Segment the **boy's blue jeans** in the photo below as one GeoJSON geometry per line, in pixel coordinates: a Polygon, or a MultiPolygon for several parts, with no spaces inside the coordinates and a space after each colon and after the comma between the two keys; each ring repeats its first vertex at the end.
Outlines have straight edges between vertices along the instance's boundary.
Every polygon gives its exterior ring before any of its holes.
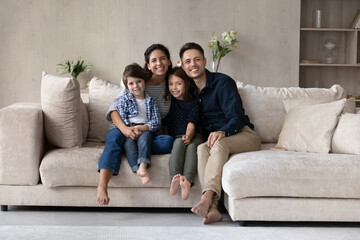
{"type": "Polygon", "coordinates": [[[98,172],[102,169],[106,169],[112,171],[113,175],[117,176],[118,174],[121,162],[121,155],[123,148],[124,143],[126,138],[117,127],[109,130],[106,136],[105,141],[105,147],[101,156],[99,160],[98,168],[98,172]]]}
{"type": "Polygon", "coordinates": [[[124,145],[124,149],[130,166],[133,172],[135,172],[139,169],[139,165],[142,163],[147,163],[149,168],[150,164],[151,152],[151,146],[153,139],[154,133],[149,131],[145,131],[139,136],[137,140],[134,140],[130,138],[126,138],[124,145]]]}
{"type": "MultiPolygon", "coordinates": [[[[99,160],[98,171],[101,169],[106,169],[112,171],[114,176],[118,175],[121,162],[121,155],[126,138],[117,127],[109,130],[106,136],[105,143],[105,147],[101,156],[99,160]]],[[[166,154],[171,152],[174,140],[171,136],[167,135],[157,135],[153,140],[151,154],[166,154]]]]}

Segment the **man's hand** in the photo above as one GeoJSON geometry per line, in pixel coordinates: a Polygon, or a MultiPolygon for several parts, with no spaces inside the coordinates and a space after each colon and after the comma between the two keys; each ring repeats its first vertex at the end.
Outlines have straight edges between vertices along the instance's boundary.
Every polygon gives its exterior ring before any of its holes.
{"type": "Polygon", "coordinates": [[[225,132],[223,131],[218,131],[214,132],[211,132],[209,136],[207,141],[207,145],[211,148],[215,143],[216,141],[220,140],[225,137],[225,132]]]}

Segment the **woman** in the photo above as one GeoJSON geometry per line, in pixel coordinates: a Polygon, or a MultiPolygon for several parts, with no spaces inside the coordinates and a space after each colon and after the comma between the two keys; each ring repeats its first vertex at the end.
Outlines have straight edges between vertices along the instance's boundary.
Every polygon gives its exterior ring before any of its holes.
{"type": "MultiPolygon", "coordinates": [[[[99,182],[97,190],[97,203],[100,205],[108,205],[110,200],[108,196],[107,187],[110,180],[113,175],[117,176],[120,166],[122,149],[126,137],[136,140],[140,133],[133,127],[126,126],[120,116],[117,110],[117,100],[116,98],[106,114],[106,118],[111,124],[110,129],[106,136],[104,150],[99,160],[98,170],[100,173],[99,178],[99,182]]],[[[160,44],[153,44],[144,52],[145,62],[144,68],[149,75],[150,81],[147,82],[146,91],[152,98],[155,98],[158,104],[160,113],[162,119],[166,116],[170,108],[170,102],[165,99],[166,80],[172,67],[169,50],[166,47],[160,44]]],[[[174,139],[170,136],[166,135],[162,135],[159,131],[152,144],[152,154],[163,154],[170,153],[171,151],[174,139]]]]}

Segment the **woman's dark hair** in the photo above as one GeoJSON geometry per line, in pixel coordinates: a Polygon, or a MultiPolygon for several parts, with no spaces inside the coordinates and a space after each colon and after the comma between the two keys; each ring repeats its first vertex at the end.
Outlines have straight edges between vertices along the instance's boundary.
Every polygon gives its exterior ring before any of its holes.
{"type": "Polygon", "coordinates": [[[161,44],[153,44],[149,47],[148,47],[144,53],[144,57],[145,63],[143,68],[147,73],[149,77],[149,79],[151,78],[153,73],[148,69],[147,64],[149,64],[150,60],[150,56],[153,51],[156,50],[161,50],[166,56],[170,62],[167,73],[166,74],[166,79],[167,79],[172,68],[172,64],[170,58],[170,53],[168,49],[168,48],[161,44]]]}
{"type": "MultiPolygon", "coordinates": [[[[194,96],[192,94],[190,90],[191,80],[192,82],[191,78],[188,77],[184,70],[180,67],[175,67],[170,71],[169,75],[173,75],[183,79],[184,83],[184,101],[189,102],[187,101],[192,101],[194,100],[194,96]]],[[[166,99],[169,99],[171,95],[169,88],[169,81],[167,78],[166,83],[166,99]]]]}
{"type": "Polygon", "coordinates": [[[205,58],[204,50],[203,49],[199,44],[193,42],[189,42],[185,44],[181,47],[179,54],[180,56],[180,60],[182,60],[183,55],[185,51],[189,50],[194,49],[198,50],[202,55],[205,58]]]}
{"type": "Polygon", "coordinates": [[[148,82],[149,78],[146,72],[141,66],[136,63],[133,63],[127,66],[126,66],[122,76],[123,82],[126,88],[128,89],[127,82],[128,84],[128,77],[140,78],[144,80],[146,84],[148,82]]]}

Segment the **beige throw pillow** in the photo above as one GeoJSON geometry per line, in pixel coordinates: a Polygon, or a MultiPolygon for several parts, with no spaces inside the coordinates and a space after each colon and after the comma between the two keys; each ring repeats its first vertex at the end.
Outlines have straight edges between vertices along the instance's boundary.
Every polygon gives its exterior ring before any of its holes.
{"type": "Polygon", "coordinates": [[[295,108],[290,109],[285,118],[276,148],[279,148],[288,150],[306,152],[327,153],[330,151],[332,134],[337,123],[338,118],[344,107],[346,99],[333,102],[312,105],[293,107],[295,108]]]}
{"type": "Polygon", "coordinates": [[[348,113],[341,115],[337,126],[333,135],[332,142],[332,152],[335,153],[356,154],[360,154],[360,114],[353,114],[348,113]]]}
{"type": "MultiPolygon", "coordinates": [[[[300,106],[310,105],[324,103],[332,102],[335,100],[332,98],[322,98],[318,99],[314,98],[307,98],[303,99],[284,99],[283,101],[286,112],[289,112],[289,110],[295,107],[300,106]]],[[[346,100],[342,113],[355,113],[356,104],[355,99],[356,98],[348,98],[350,99],[346,99],[346,100]]]]}
{"type": "Polygon", "coordinates": [[[240,82],[236,82],[239,94],[240,94],[245,112],[249,117],[251,122],[255,125],[255,130],[259,135],[262,143],[274,143],[278,141],[278,138],[281,131],[286,114],[283,102],[284,99],[329,99],[329,101],[335,101],[346,97],[345,91],[340,85],[335,85],[330,88],[311,88],[289,87],[263,87],[247,84],[240,82]]]}
{"type": "Polygon", "coordinates": [[[44,114],[44,126],[45,134],[49,142],[58,147],[62,148],[81,147],[83,140],[82,131],[82,113],[84,106],[83,102],[81,101],[79,84],[77,80],[71,77],[58,77],[44,72],[42,73],[41,92],[41,100],[42,110],[44,114]]]}
{"type": "Polygon", "coordinates": [[[105,137],[109,129],[109,124],[105,118],[105,114],[106,114],[109,107],[115,99],[121,92],[121,87],[98,78],[94,77],[90,82],[89,87],[89,128],[88,141],[101,142],[105,142],[105,137]]]}

